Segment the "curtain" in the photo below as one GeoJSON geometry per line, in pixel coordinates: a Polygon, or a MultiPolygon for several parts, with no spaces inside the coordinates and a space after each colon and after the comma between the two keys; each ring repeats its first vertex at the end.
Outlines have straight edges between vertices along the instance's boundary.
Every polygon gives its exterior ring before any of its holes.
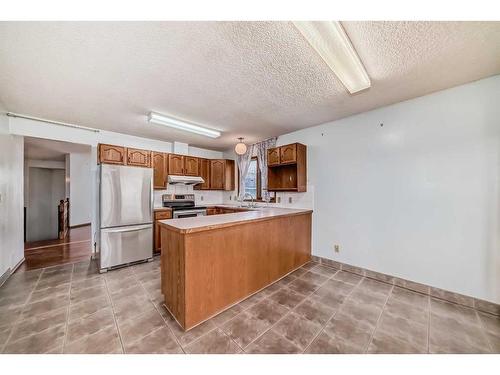
{"type": "Polygon", "coordinates": [[[249,145],[245,154],[237,156],[237,163],[239,171],[239,194],[238,198],[242,201],[245,194],[245,184],[244,182],[247,175],[253,152],[254,148],[254,145],[249,145]]]}
{"type": "Polygon", "coordinates": [[[267,190],[267,169],[268,171],[267,162],[267,150],[276,146],[277,137],[271,138],[253,145],[256,149],[257,156],[259,164],[259,168],[261,173],[261,195],[262,197],[267,190]]]}

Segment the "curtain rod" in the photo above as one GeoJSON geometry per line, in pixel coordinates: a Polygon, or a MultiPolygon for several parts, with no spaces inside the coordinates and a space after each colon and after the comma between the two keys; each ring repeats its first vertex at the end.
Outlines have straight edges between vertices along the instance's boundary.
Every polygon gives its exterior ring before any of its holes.
{"type": "Polygon", "coordinates": [[[46,123],[58,125],[77,129],[84,130],[96,133],[98,133],[101,131],[98,129],[92,128],[79,125],[61,122],[57,121],[49,120],[31,116],[25,115],[9,112],[5,114],[10,117],[27,119],[46,123]]]}

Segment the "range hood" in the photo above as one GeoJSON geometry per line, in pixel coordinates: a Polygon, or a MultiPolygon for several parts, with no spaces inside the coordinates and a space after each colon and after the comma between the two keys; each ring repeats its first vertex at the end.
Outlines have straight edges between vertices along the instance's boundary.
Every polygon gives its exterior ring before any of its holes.
{"type": "Polygon", "coordinates": [[[204,179],[198,176],[187,176],[169,175],[168,178],[168,184],[174,185],[178,184],[187,185],[194,185],[206,182],[204,180],[204,179]]]}

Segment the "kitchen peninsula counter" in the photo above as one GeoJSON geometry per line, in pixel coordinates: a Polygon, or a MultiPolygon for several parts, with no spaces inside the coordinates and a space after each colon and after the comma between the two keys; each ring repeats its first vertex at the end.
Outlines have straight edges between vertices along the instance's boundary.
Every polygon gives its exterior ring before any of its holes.
{"type": "Polygon", "coordinates": [[[188,330],[273,283],[309,261],[311,257],[311,224],[312,210],[263,207],[242,212],[160,221],[161,235],[161,286],[166,306],[181,326],[188,330]]]}
{"type": "Polygon", "coordinates": [[[294,209],[267,207],[256,208],[236,207],[225,205],[217,205],[214,207],[239,208],[244,209],[248,211],[225,214],[193,217],[191,218],[173,219],[160,221],[160,225],[175,231],[185,233],[191,233],[225,227],[235,225],[246,222],[253,222],[275,218],[283,216],[304,215],[302,214],[312,213],[312,210],[304,209],[294,209]]]}

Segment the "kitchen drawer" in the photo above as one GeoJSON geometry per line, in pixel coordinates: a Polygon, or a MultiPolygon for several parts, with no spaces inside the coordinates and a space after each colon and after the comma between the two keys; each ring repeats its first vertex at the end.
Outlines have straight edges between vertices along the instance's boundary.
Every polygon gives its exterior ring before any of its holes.
{"type": "Polygon", "coordinates": [[[169,210],[166,210],[162,211],[156,211],[154,212],[154,216],[155,220],[159,220],[170,219],[172,218],[172,212],[169,210]]]}

